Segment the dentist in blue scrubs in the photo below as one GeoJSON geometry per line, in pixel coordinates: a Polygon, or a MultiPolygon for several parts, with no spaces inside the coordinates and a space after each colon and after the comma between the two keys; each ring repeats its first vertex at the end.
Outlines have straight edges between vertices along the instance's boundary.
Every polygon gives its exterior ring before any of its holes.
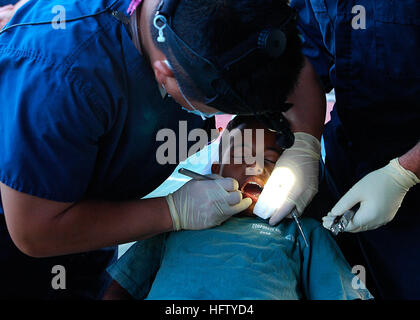
{"type": "MultiPolygon", "coordinates": [[[[174,171],[175,165],[159,166],[155,160],[156,134],[161,127],[178,131],[178,121],[187,121],[189,129],[202,128],[207,122],[182,110],[176,102],[162,99],[152,70],[133,43],[123,23],[113,17],[107,7],[125,14],[130,1],[99,1],[77,2],[60,2],[66,10],[66,18],[84,16],[103,11],[97,16],[66,23],[65,29],[53,29],[51,24],[14,27],[0,35],[0,137],[0,169],[1,191],[0,214],[0,271],[2,275],[0,297],[8,298],[63,299],[99,299],[110,281],[104,270],[117,256],[117,244],[172,229],[172,223],[165,214],[165,203],[157,199],[133,201],[150,192],[174,171]],[[64,266],[65,272],[61,289],[55,290],[52,285],[54,266],[64,266]]],[[[17,11],[8,26],[18,23],[52,21],[52,1],[30,1],[17,11]]]]}
{"type": "MultiPolygon", "coordinates": [[[[172,80],[172,94],[182,105],[186,105],[173,87],[174,80],[164,63],[164,58],[148,51],[149,57],[154,59],[154,69],[142,53],[135,25],[127,13],[130,0],[60,1],[67,20],[64,29],[54,29],[50,21],[60,10],[53,10],[53,1],[31,0],[17,11],[0,36],[0,184],[1,188],[0,217],[0,298],[67,299],[99,299],[110,282],[104,269],[116,259],[117,244],[141,239],[174,229],[173,219],[180,218],[183,228],[205,229],[218,224],[232,215],[247,208],[252,201],[240,198],[232,180],[220,179],[212,183],[194,182],[193,187],[199,196],[190,199],[188,186],[182,191],[187,195],[183,200],[191,206],[197,201],[206,204],[208,209],[195,213],[194,220],[189,216],[188,208],[169,208],[165,198],[138,200],[159,186],[175,169],[175,165],[159,165],[156,159],[156,150],[161,142],[156,141],[156,134],[162,128],[179,131],[179,121],[187,121],[189,130],[210,127],[209,122],[183,110],[174,100],[163,99],[159,89],[160,81],[167,81],[168,92],[172,80]],[[30,25],[11,26],[26,23],[30,25]]],[[[217,111],[202,105],[199,110],[205,115],[217,111]]],[[[148,1],[144,4],[148,10],[158,1],[148,1]]]]}
{"type": "Polygon", "coordinates": [[[361,205],[353,220],[338,239],[350,263],[362,264],[371,275],[366,282],[377,298],[390,299],[420,299],[420,189],[418,185],[420,174],[420,103],[420,70],[418,58],[420,54],[420,2],[416,0],[386,1],[382,0],[339,1],[335,0],[292,0],[291,4],[299,13],[300,27],[304,40],[304,53],[314,66],[324,85],[326,93],[335,88],[336,101],[331,118],[324,131],[327,169],[331,179],[327,189],[321,188],[319,195],[325,203],[333,203],[330,212],[323,218],[324,226],[330,228],[335,218],[356,205],[361,205]],[[328,200],[328,194],[336,196],[328,200]]]}

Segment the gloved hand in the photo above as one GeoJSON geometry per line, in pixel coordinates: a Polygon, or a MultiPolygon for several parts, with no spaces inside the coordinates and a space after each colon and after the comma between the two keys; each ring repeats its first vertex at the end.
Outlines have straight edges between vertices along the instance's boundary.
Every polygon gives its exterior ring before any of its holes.
{"type": "Polygon", "coordinates": [[[232,216],[246,209],[252,204],[252,200],[249,198],[242,199],[242,194],[238,190],[239,185],[237,181],[231,178],[224,178],[218,175],[209,175],[213,180],[191,180],[175,192],[166,197],[169,207],[175,231],[183,229],[190,230],[197,230],[210,228],[219,225],[232,216]]]}
{"type": "Polygon", "coordinates": [[[406,194],[410,188],[420,181],[414,173],[405,169],[399,164],[398,159],[393,159],[388,165],[367,175],[357,183],[344,195],[327,216],[323,217],[323,226],[329,230],[336,217],[341,215],[358,203],[360,203],[360,208],[357,212],[344,231],[356,233],[362,231],[372,230],[382,226],[391,221],[395,216],[406,194]]]}
{"type": "Polygon", "coordinates": [[[272,174],[265,185],[254,209],[254,213],[261,216],[271,217],[269,221],[270,225],[275,225],[281,221],[284,217],[288,216],[295,206],[300,216],[318,191],[319,168],[319,164],[321,148],[320,143],[316,138],[309,134],[299,132],[294,134],[295,138],[294,145],[290,148],[285,150],[277,162],[272,174]]]}

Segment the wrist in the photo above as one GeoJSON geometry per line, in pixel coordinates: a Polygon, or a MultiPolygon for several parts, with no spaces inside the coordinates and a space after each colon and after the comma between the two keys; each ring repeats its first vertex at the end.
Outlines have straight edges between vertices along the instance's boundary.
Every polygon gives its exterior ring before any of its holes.
{"type": "Polygon", "coordinates": [[[401,181],[405,181],[404,185],[408,188],[410,188],[420,182],[420,180],[416,175],[415,173],[401,165],[400,159],[396,158],[392,160],[391,159],[390,163],[399,174],[405,178],[401,181]]]}
{"type": "Polygon", "coordinates": [[[161,199],[162,207],[162,211],[161,209],[162,215],[160,221],[162,229],[166,232],[174,231],[174,224],[170,208],[170,201],[168,198],[169,196],[166,197],[161,199]]]}
{"type": "Polygon", "coordinates": [[[406,155],[404,155],[399,158],[398,157],[398,162],[401,166],[401,167],[410,172],[414,174],[418,180],[420,177],[420,167],[419,163],[415,163],[415,161],[411,161],[410,157],[406,155]]]}
{"type": "Polygon", "coordinates": [[[314,157],[320,159],[321,149],[321,145],[319,140],[314,136],[310,134],[303,132],[296,132],[294,133],[295,139],[295,143],[293,147],[296,148],[303,148],[306,152],[310,152],[314,157]]]}
{"type": "Polygon", "coordinates": [[[293,133],[296,139],[297,138],[305,140],[310,141],[315,145],[320,148],[320,139],[319,139],[314,135],[313,134],[301,131],[299,131],[293,133]]]}

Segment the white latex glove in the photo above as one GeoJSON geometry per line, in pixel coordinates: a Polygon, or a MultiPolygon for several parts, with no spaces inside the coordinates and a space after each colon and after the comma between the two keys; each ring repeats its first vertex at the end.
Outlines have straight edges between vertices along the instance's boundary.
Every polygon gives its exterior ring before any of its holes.
{"type": "Polygon", "coordinates": [[[360,202],[360,208],[356,213],[344,231],[353,233],[375,229],[384,225],[392,220],[395,216],[406,194],[410,188],[420,181],[414,173],[405,169],[399,164],[398,159],[393,159],[387,166],[372,172],[364,177],[349,190],[326,216],[322,218],[324,227],[330,229],[336,217],[340,216],[360,202]]]}
{"type": "Polygon", "coordinates": [[[294,145],[290,148],[285,150],[277,162],[271,175],[264,187],[263,191],[258,200],[253,212],[257,215],[263,218],[271,217],[269,221],[270,225],[275,225],[281,221],[284,217],[288,216],[295,206],[300,216],[304,210],[318,191],[319,165],[321,147],[320,142],[316,138],[309,134],[299,132],[294,134],[295,138],[294,145]]]}
{"type": "Polygon", "coordinates": [[[242,194],[238,191],[239,185],[235,179],[222,177],[217,175],[209,175],[213,180],[191,180],[175,192],[166,197],[169,207],[175,231],[183,229],[190,230],[197,230],[210,228],[219,225],[232,216],[246,209],[252,204],[252,200],[249,198],[242,199],[242,194]]]}

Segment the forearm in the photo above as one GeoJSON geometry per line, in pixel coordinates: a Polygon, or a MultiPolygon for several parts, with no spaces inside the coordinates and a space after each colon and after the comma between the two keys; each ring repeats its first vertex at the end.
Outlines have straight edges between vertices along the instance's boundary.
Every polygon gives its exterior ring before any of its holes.
{"type": "Polygon", "coordinates": [[[167,203],[164,198],[118,202],[92,201],[84,201],[76,204],[54,202],[18,192],[0,183],[2,200],[8,229],[13,241],[21,251],[31,256],[38,257],[61,255],[88,251],[119,244],[144,239],[154,235],[172,230],[173,226],[167,203]]]}
{"type": "Polygon", "coordinates": [[[119,283],[114,280],[108,288],[104,294],[103,298],[101,299],[106,300],[133,300],[133,297],[129,294],[127,290],[122,287],[119,283]]]}
{"type": "Polygon", "coordinates": [[[48,246],[51,255],[62,254],[92,250],[114,245],[140,240],[165,232],[172,231],[172,222],[167,204],[165,198],[156,198],[126,202],[112,202],[88,201],[79,203],[62,213],[56,216],[50,223],[51,230],[54,230],[54,236],[49,234],[48,238],[54,238],[54,247],[48,246]]]}
{"type": "Polygon", "coordinates": [[[293,132],[304,132],[312,135],[320,141],[323,130],[326,112],[326,100],[325,93],[318,77],[314,69],[307,58],[305,58],[305,65],[301,72],[297,86],[294,91],[287,100],[294,105],[285,115],[289,122],[293,132]]]}
{"type": "Polygon", "coordinates": [[[405,154],[398,159],[401,166],[408,170],[412,172],[419,178],[420,178],[420,142],[418,142],[414,147],[405,154]]]}

